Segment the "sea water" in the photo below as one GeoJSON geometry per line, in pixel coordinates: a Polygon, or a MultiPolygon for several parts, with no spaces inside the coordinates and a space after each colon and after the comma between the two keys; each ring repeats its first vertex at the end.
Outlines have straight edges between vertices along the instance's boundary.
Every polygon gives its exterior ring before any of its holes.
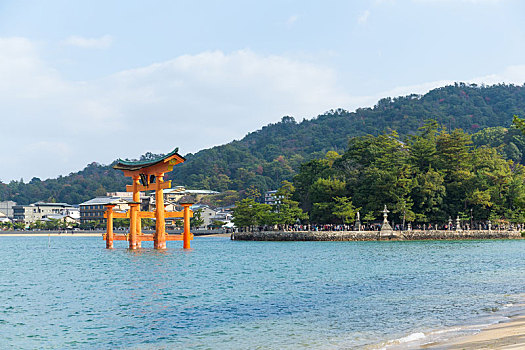
{"type": "Polygon", "coordinates": [[[232,241],[227,238],[194,238],[191,250],[182,250],[182,242],[168,242],[168,250],[158,252],[145,242],[145,248],[135,251],[126,250],[126,242],[115,242],[116,249],[106,251],[104,241],[95,237],[0,237],[0,347],[22,349],[297,349],[343,349],[387,347],[424,339],[429,334],[439,334],[440,330],[458,329],[479,319],[487,319],[507,306],[521,302],[525,285],[524,240],[394,242],[254,242],[232,241]]]}

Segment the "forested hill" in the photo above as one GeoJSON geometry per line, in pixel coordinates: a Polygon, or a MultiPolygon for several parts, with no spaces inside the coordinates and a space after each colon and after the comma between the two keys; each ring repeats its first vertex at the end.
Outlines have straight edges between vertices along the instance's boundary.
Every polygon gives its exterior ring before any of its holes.
{"type": "Polygon", "coordinates": [[[249,134],[241,140],[188,155],[188,161],[176,169],[171,176],[176,183],[184,183],[190,186],[223,190],[227,188],[241,190],[253,185],[261,189],[276,189],[281,181],[292,177],[300,163],[315,157],[320,157],[330,150],[341,152],[346,149],[350,137],[368,134],[377,135],[389,129],[395,130],[402,136],[414,133],[428,119],[433,119],[451,129],[460,128],[472,134],[486,127],[510,126],[513,114],[525,116],[525,86],[496,85],[487,87],[481,87],[473,85],[457,84],[432,90],[428,94],[382,99],[372,108],[361,108],[352,113],[341,109],[328,112],[311,120],[304,120],[298,124],[292,117],[283,117],[279,123],[268,125],[259,130],[249,134]]]}
{"type": "MultiPolygon", "coordinates": [[[[525,116],[525,86],[503,85],[485,86],[467,85],[461,83],[432,90],[426,94],[382,99],[372,108],[359,108],[354,113],[339,109],[330,111],[313,119],[297,122],[291,117],[283,117],[280,122],[268,125],[248,135],[241,140],[186,155],[187,161],[175,168],[168,178],[176,185],[223,191],[229,189],[240,191],[254,185],[261,191],[277,188],[283,179],[291,179],[301,163],[313,158],[320,157],[330,150],[344,152],[350,137],[368,134],[377,135],[388,130],[395,130],[402,136],[415,133],[425,120],[432,119],[450,129],[460,128],[470,133],[475,133],[489,127],[507,127],[511,125],[513,115],[525,116]]],[[[81,171],[63,177],[41,181],[35,178],[28,183],[13,181],[8,184],[0,184],[0,200],[13,200],[22,205],[40,200],[78,203],[109,191],[122,191],[127,181],[120,173],[111,169],[111,165],[105,166],[93,163],[81,171]]],[[[521,136],[501,128],[476,137],[474,142],[506,147],[516,161],[521,161],[522,147],[521,141],[513,140],[521,136]]],[[[175,145],[167,144],[165,149],[172,149],[175,145]]]]}

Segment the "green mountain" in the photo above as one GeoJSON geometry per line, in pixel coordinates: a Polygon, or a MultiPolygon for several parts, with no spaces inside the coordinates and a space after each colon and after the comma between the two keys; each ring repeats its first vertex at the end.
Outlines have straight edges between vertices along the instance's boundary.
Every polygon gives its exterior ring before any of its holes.
{"type": "MultiPolygon", "coordinates": [[[[167,178],[177,185],[222,191],[229,189],[241,191],[253,185],[261,191],[278,188],[282,180],[289,180],[295,175],[301,164],[314,158],[323,157],[327,151],[345,152],[350,137],[368,134],[377,135],[389,130],[396,130],[401,138],[416,133],[426,120],[433,119],[451,130],[460,128],[469,133],[477,133],[474,137],[475,143],[479,145],[486,143],[500,148],[506,156],[521,163],[525,143],[520,134],[509,128],[513,115],[525,116],[525,86],[503,85],[481,86],[458,83],[435,89],[424,95],[410,95],[401,97],[381,99],[373,108],[359,108],[354,113],[337,108],[312,119],[299,122],[288,116],[282,118],[280,122],[267,125],[237,141],[186,155],[187,161],[174,169],[167,178]]],[[[92,163],[81,171],[63,177],[41,181],[35,177],[28,183],[13,181],[8,184],[0,183],[0,200],[11,200],[24,204],[40,200],[78,203],[109,191],[123,191],[128,181],[118,172],[107,166],[92,163]]],[[[175,145],[167,145],[168,150],[175,145]]]]}

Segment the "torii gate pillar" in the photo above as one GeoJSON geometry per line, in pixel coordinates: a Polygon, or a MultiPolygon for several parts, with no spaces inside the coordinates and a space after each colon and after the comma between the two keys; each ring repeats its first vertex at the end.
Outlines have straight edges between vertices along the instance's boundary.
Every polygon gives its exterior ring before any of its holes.
{"type": "Polygon", "coordinates": [[[193,204],[189,203],[180,203],[183,207],[184,228],[183,233],[183,248],[186,249],[190,249],[190,240],[191,240],[193,236],[190,231],[190,211],[189,207],[193,204]]]}
{"type": "Polygon", "coordinates": [[[157,173],[156,176],[157,177],[155,189],[156,211],[155,209],[156,225],[156,233],[154,237],[154,249],[166,249],[166,243],[165,220],[165,209],[163,192],[162,185],[164,182],[164,173],[157,173]]]}

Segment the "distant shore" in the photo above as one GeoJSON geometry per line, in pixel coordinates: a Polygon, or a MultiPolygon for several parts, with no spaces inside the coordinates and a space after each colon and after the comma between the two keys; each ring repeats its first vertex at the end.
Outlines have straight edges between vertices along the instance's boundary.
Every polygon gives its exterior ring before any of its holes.
{"type": "MultiPolygon", "coordinates": [[[[0,237],[49,237],[47,236],[56,237],[101,237],[106,231],[73,231],[69,230],[61,232],[57,231],[0,231],[0,237]]],[[[215,233],[205,234],[199,233],[201,234],[195,234],[196,237],[230,237],[231,233],[215,233]]]]}
{"type": "Polygon", "coordinates": [[[101,237],[103,232],[86,232],[82,231],[78,232],[71,231],[63,232],[58,232],[54,231],[44,232],[42,231],[38,232],[26,231],[28,232],[20,231],[0,231],[0,237],[37,237],[58,236],[81,237],[101,237]]]}

